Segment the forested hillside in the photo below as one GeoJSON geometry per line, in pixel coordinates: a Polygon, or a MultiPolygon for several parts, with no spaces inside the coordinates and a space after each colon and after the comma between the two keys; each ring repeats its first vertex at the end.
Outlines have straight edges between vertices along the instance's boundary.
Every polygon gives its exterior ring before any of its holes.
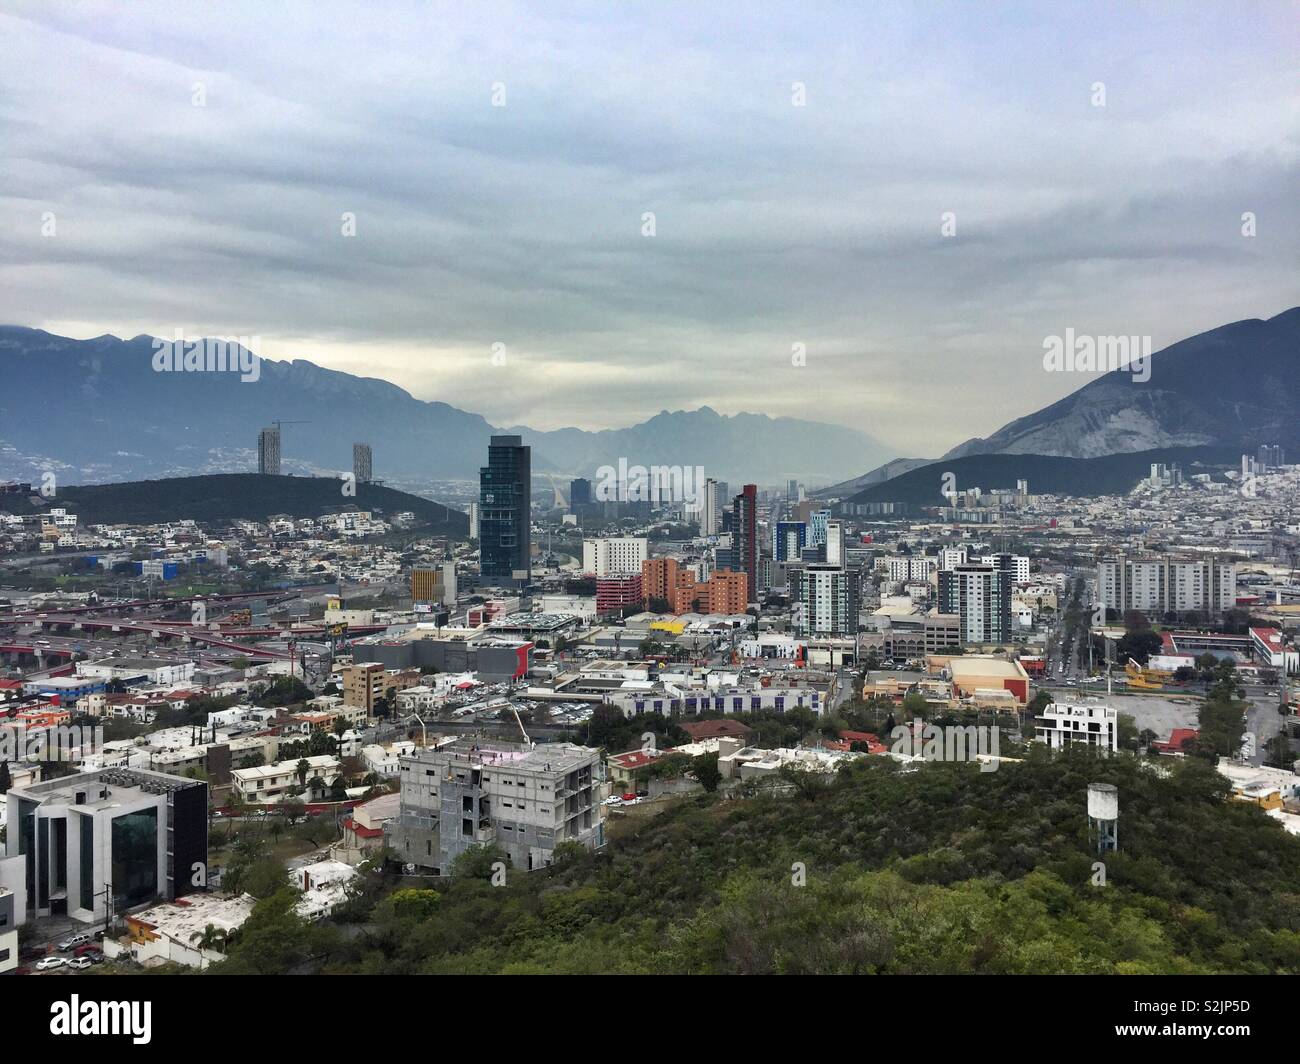
{"type": "Polygon", "coordinates": [[[734,799],[705,794],[646,822],[599,853],[566,852],[544,873],[511,872],[504,886],[490,884],[491,852],[468,855],[455,882],[367,874],[365,890],[333,924],[311,927],[292,915],[293,892],[274,874],[256,911],[213,972],[559,973],[1124,973],[1293,972],[1300,969],[1300,844],[1257,808],[1228,800],[1225,781],[1201,758],[1143,764],[1129,755],[1101,760],[1083,750],[1057,755],[1035,747],[1022,762],[984,773],[969,765],[932,764],[907,773],[888,758],[872,758],[849,765],[833,782],[734,799]],[[1085,789],[1094,780],[1115,783],[1120,795],[1119,852],[1107,856],[1101,886],[1086,832],[1085,789]]]}

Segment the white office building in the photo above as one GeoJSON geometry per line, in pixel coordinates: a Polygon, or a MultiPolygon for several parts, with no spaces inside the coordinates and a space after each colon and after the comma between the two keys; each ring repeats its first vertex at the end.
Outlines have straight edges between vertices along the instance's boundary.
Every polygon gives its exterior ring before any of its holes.
{"type": "Polygon", "coordinates": [[[583,550],[583,571],[600,577],[618,574],[641,574],[643,562],[647,559],[647,539],[642,537],[584,539],[583,550]]]}
{"type": "Polygon", "coordinates": [[[1048,705],[1036,719],[1036,741],[1042,742],[1056,750],[1073,743],[1082,743],[1111,751],[1117,750],[1118,711],[1113,707],[1095,703],[1054,703],[1048,705]]]}

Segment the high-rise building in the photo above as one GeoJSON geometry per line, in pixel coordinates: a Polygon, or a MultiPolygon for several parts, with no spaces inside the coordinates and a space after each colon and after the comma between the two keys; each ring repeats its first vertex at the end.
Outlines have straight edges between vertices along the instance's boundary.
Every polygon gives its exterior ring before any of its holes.
{"type": "Polygon", "coordinates": [[[457,590],[455,562],[446,562],[439,568],[413,568],[411,576],[411,594],[414,603],[434,603],[447,606],[454,606],[456,602],[457,590]]]}
{"type": "Polygon", "coordinates": [[[640,575],[647,556],[647,539],[640,537],[585,538],[583,545],[583,571],[601,576],[632,573],[640,575]]]}
{"type": "Polygon", "coordinates": [[[858,630],[859,601],[859,580],[857,571],[833,563],[812,563],[791,571],[790,590],[796,634],[803,636],[840,635],[854,635],[858,630]]]}
{"type": "Polygon", "coordinates": [[[705,482],[699,511],[700,531],[703,536],[718,535],[722,530],[722,515],[727,489],[726,484],[709,477],[705,482]]]}
{"type": "Polygon", "coordinates": [[[475,540],[479,539],[479,503],[475,501],[469,504],[469,511],[468,515],[469,521],[469,537],[475,540]]]}
{"type": "Polygon", "coordinates": [[[775,525],[773,558],[777,563],[786,563],[801,560],[801,553],[807,542],[808,525],[800,521],[780,521],[775,525]]]}
{"type": "Polygon", "coordinates": [[[1281,445],[1262,444],[1258,449],[1257,458],[1257,472],[1264,473],[1285,465],[1285,452],[1281,445]]]}
{"type": "Polygon", "coordinates": [[[581,478],[575,478],[570,481],[570,489],[569,508],[571,512],[582,506],[586,506],[592,504],[592,484],[589,479],[581,478]]]}
{"type": "Polygon", "coordinates": [[[259,473],[265,475],[281,475],[281,433],[279,427],[267,427],[260,431],[258,439],[258,447],[259,473]]]}
{"type": "Polygon", "coordinates": [[[365,443],[353,443],[353,473],[357,483],[369,483],[372,479],[372,449],[370,445],[365,443]]]}
{"type": "Polygon", "coordinates": [[[962,642],[968,644],[990,644],[1011,642],[1012,634],[1012,571],[988,565],[968,564],[939,572],[938,611],[944,614],[954,614],[959,617],[962,642]]]}
{"type": "Polygon", "coordinates": [[[1098,564],[1097,603],[1122,614],[1128,610],[1157,614],[1172,612],[1202,612],[1219,613],[1236,605],[1236,567],[1210,559],[1173,559],[1166,557],[1131,557],[1121,554],[1098,564]]]}
{"type": "Polygon", "coordinates": [[[487,465],[480,468],[480,509],[479,514],[480,572],[484,583],[500,585],[531,581],[531,450],[517,435],[491,436],[487,465]]]}
{"type": "Polygon", "coordinates": [[[756,485],[747,483],[733,501],[734,516],[733,520],[734,568],[747,576],[747,602],[757,602],[758,566],[757,494],[756,485]]]}
{"type": "Polygon", "coordinates": [[[997,569],[1006,569],[1012,573],[1012,583],[1028,583],[1030,576],[1030,559],[1026,556],[1021,556],[1004,553],[987,555],[977,559],[977,563],[991,565],[997,569]]]}
{"type": "Polygon", "coordinates": [[[844,565],[844,542],[843,529],[841,523],[837,521],[828,521],[826,527],[826,537],[824,541],[824,560],[826,564],[840,566],[844,565]]]}
{"type": "Polygon", "coordinates": [[[651,600],[662,600],[668,603],[671,610],[675,591],[679,584],[680,565],[676,559],[668,558],[657,558],[644,561],[642,567],[642,575],[643,593],[647,602],[651,600]]]}
{"type": "Polygon", "coordinates": [[[938,551],[939,570],[948,570],[968,563],[967,549],[963,547],[946,547],[938,551]]]}
{"type": "Polygon", "coordinates": [[[808,528],[807,545],[821,547],[827,542],[827,525],[832,512],[824,509],[811,512],[808,519],[808,528]]]}

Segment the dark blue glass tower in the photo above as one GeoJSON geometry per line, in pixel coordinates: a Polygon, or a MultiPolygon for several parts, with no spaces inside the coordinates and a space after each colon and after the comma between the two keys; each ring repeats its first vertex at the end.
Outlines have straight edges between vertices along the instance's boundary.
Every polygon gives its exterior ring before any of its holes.
{"type": "Polygon", "coordinates": [[[527,584],[531,579],[530,521],[531,495],[531,449],[523,445],[519,436],[493,436],[490,441],[488,464],[480,469],[480,572],[484,584],[510,585],[519,580],[527,584]]]}

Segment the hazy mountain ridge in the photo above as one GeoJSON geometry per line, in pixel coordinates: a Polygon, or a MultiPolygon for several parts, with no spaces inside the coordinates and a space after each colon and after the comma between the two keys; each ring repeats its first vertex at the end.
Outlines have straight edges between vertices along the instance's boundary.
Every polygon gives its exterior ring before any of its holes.
{"type": "Polygon", "coordinates": [[[1084,458],[1169,447],[1198,446],[1228,446],[1251,452],[1262,443],[1280,443],[1292,454],[1300,453],[1300,306],[1270,318],[1238,321],[1176,342],[1152,355],[1149,381],[1136,380],[1130,371],[1119,370],[1097,377],[1070,395],[1034,413],[1012,421],[987,438],[970,439],[946,453],[945,460],[974,454],[1025,453],[1084,458]]]}
{"type": "Polygon", "coordinates": [[[0,477],[28,479],[49,468],[70,483],[255,470],[257,432],[277,419],[284,421],[282,454],[285,472],[325,472],[351,469],[351,443],[366,442],[373,447],[375,476],[473,478],[484,461],[490,435],[518,431],[534,448],[534,470],[586,476],[622,457],[633,463],[702,466],[707,476],[774,484],[787,476],[834,479],[890,457],[890,450],[868,436],[839,426],[755,414],[721,415],[710,409],[662,413],[640,425],[598,432],[569,428],[551,431],[496,428],[481,416],[438,401],[420,401],[393,383],[328,369],[302,359],[285,362],[261,359],[257,381],[241,381],[238,372],[154,372],[152,337],[72,339],[29,328],[0,326],[0,369],[6,386],[0,396],[0,477]]]}

